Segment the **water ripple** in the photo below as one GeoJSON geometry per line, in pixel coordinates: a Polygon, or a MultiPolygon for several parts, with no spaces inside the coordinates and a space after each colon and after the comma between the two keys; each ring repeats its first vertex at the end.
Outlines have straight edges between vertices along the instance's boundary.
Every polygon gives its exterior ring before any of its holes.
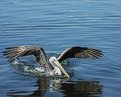
{"type": "MultiPolygon", "coordinates": [[[[85,82],[76,81],[78,82],[63,82],[61,87],[60,80],[55,80],[39,79],[34,77],[22,75],[20,73],[16,73],[7,60],[3,56],[1,52],[0,55],[0,81],[3,83],[0,83],[0,93],[2,97],[10,96],[23,95],[28,94],[38,96],[50,96],[55,97],[64,95],[67,97],[72,95],[77,97],[80,95],[84,96],[88,94],[82,93],[81,89],[85,89],[85,87],[80,88],[76,85],[81,85],[80,87],[84,85],[90,87],[90,80],[98,81],[98,85],[95,82],[91,83],[91,86],[96,85],[96,89],[102,85],[104,88],[100,88],[103,94],[99,93],[96,97],[121,97],[120,93],[121,87],[120,83],[121,81],[121,65],[120,61],[121,57],[120,53],[121,43],[120,45],[121,37],[120,39],[121,33],[121,11],[120,0],[115,1],[113,0],[74,0],[68,1],[70,0],[52,1],[48,0],[44,1],[36,0],[33,1],[29,0],[14,0],[10,1],[6,0],[1,0],[0,3],[0,52],[4,50],[5,47],[25,44],[30,45],[37,45],[43,47],[46,51],[46,52],[59,54],[65,49],[69,47],[77,45],[84,46],[93,47],[102,50],[104,54],[104,57],[98,60],[71,60],[71,64],[68,66],[68,70],[74,71],[71,80],[83,79],[85,82]],[[72,91],[73,89],[72,94],[68,91],[71,87],[72,91]],[[54,83],[54,87],[49,83],[54,83]],[[77,95],[73,94],[77,92],[77,95]],[[47,85],[51,85],[50,87],[47,85]]],[[[94,95],[87,95],[90,97],[95,97],[94,95]]],[[[90,94],[90,91],[87,92],[90,94]]]]}

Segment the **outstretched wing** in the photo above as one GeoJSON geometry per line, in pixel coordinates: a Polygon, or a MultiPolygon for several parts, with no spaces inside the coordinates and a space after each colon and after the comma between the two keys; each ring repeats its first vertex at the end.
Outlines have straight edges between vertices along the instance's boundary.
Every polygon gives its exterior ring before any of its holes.
{"type": "Polygon", "coordinates": [[[5,51],[3,51],[3,55],[7,56],[6,57],[11,59],[21,57],[30,55],[34,55],[36,58],[37,62],[38,62],[43,65],[45,65],[47,61],[46,55],[43,49],[44,48],[41,48],[36,46],[26,45],[22,45],[24,46],[11,47],[5,48],[5,51]]]}
{"type": "Polygon", "coordinates": [[[98,59],[100,57],[104,56],[103,55],[102,51],[96,49],[84,47],[77,46],[75,47],[69,48],[64,51],[59,55],[57,59],[58,59],[59,62],[61,62],[66,59],[69,58],[82,58],[87,59],[85,58],[98,59]]]}

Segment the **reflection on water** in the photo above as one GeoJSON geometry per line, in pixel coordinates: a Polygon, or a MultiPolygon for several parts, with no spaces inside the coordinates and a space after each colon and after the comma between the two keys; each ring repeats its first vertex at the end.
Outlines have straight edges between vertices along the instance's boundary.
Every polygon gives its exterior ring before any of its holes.
{"type": "Polygon", "coordinates": [[[36,85],[37,89],[33,91],[31,92],[33,93],[28,93],[24,91],[20,91],[14,90],[9,91],[8,94],[11,97],[44,97],[44,96],[46,93],[49,87],[50,92],[55,91],[55,89],[58,90],[56,89],[60,89],[61,93],[62,93],[63,97],[100,97],[102,93],[102,87],[99,82],[100,81],[86,81],[82,80],[78,81],[70,81],[67,79],[62,79],[56,78],[52,79],[43,77],[41,78],[40,78],[36,81],[37,85],[37,87],[36,85]]]}
{"type": "Polygon", "coordinates": [[[63,97],[82,97],[80,96],[85,97],[99,97],[100,95],[101,93],[102,95],[102,87],[99,82],[100,81],[68,81],[70,82],[62,83],[61,91],[62,90],[64,91],[62,91],[65,96],[63,97]]]}
{"type": "MultiPolygon", "coordinates": [[[[8,92],[8,95],[12,97],[17,97],[15,96],[20,97],[26,97],[26,96],[30,97],[34,96],[32,97],[43,97],[47,90],[49,85],[49,81],[48,78],[41,78],[36,81],[37,85],[37,90],[33,91],[32,93],[28,94],[29,93],[25,91],[22,91],[12,90],[8,92]]],[[[24,88],[22,89],[24,90],[24,88]]]]}

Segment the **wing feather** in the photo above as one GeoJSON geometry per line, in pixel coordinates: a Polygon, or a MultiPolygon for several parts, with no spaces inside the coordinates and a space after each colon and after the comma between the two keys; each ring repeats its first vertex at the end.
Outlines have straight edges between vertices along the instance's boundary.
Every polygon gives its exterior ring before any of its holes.
{"type": "Polygon", "coordinates": [[[41,48],[36,46],[26,45],[22,45],[24,46],[10,47],[5,48],[5,51],[3,51],[3,55],[7,56],[5,57],[11,59],[21,57],[30,55],[34,55],[36,58],[37,62],[40,62],[42,64],[46,63],[43,61],[47,61],[45,52],[44,52],[43,48],[41,48]],[[42,59],[44,60],[39,60],[42,59]]]}
{"type": "Polygon", "coordinates": [[[8,58],[13,59],[11,58],[16,58],[30,55],[34,55],[36,57],[40,55],[40,52],[41,48],[36,46],[26,45],[22,45],[24,46],[11,47],[5,48],[5,51],[3,51],[3,55],[4,55],[8,58]]]}
{"type": "Polygon", "coordinates": [[[83,59],[89,58],[94,59],[98,59],[103,56],[103,55],[102,51],[92,48],[85,47],[75,46],[76,47],[69,48],[62,52],[58,57],[59,58],[57,58],[59,62],[61,62],[66,59],[69,58],[85,58],[83,59]]]}
{"type": "Polygon", "coordinates": [[[3,51],[3,55],[7,56],[5,57],[11,59],[21,57],[30,55],[34,55],[36,59],[37,62],[42,65],[47,69],[49,70],[49,66],[47,58],[43,48],[41,48],[36,46],[26,45],[22,45],[24,46],[10,47],[5,48],[5,51],[3,51]]]}

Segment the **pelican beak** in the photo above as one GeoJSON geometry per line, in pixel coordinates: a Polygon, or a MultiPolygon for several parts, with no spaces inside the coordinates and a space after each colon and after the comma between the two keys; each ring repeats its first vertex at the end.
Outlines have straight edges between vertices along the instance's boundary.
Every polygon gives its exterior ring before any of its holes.
{"type": "Polygon", "coordinates": [[[55,63],[60,70],[62,71],[65,76],[65,77],[70,78],[70,76],[68,74],[58,61],[55,61],[55,63]]]}

